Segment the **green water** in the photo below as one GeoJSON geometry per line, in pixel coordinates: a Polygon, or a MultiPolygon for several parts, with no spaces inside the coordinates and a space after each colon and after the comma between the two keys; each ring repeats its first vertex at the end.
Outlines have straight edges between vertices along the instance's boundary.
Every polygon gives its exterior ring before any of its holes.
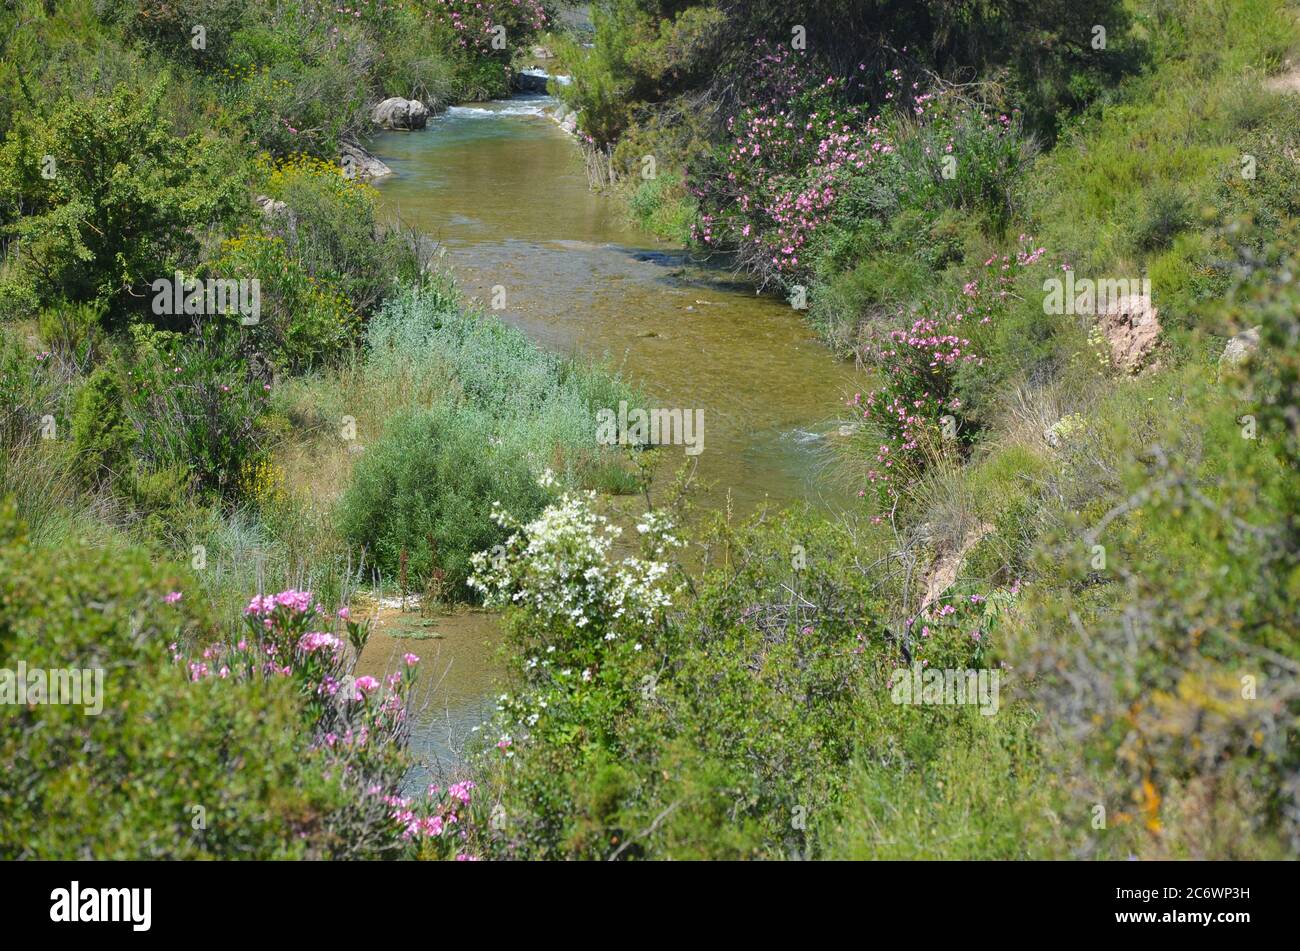
{"type": "MultiPolygon", "coordinates": [[[[765,501],[780,504],[805,500],[832,510],[853,504],[849,495],[823,476],[829,457],[825,439],[856,383],[851,371],[820,345],[788,304],[763,297],[725,271],[689,262],[683,248],[657,241],[626,222],[618,204],[590,191],[577,144],[544,114],[555,102],[548,97],[522,97],[506,101],[454,107],[418,132],[384,134],[370,147],[396,174],[376,184],[388,214],[420,229],[447,250],[445,259],[465,292],[489,304],[504,291],[504,308],[494,311],[546,349],[608,362],[646,393],[653,408],[703,410],[703,452],[694,458],[700,480],[715,485],[705,499],[743,515],[765,501]]],[[[421,714],[416,748],[447,755],[447,738],[480,716],[495,672],[493,653],[477,645],[452,648],[453,639],[493,640],[495,627],[480,619],[450,621],[437,649],[450,663],[422,665],[425,677],[439,680],[445,697],[431,699],[432,715],[421,714]]],[[[367,664],[386,665],[401,654],[401,646],[386,639],[367,651],[367,664]]],[[[681,446],[666,450],[664,467],[675,469],[688,458],[681,446]]]]}

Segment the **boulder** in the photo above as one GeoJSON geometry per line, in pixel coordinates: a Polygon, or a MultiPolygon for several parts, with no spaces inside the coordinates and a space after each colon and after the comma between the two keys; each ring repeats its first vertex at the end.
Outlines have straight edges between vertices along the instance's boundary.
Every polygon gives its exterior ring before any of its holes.
{"type": "Polygon", "coordinates": [[[1158,320],[1158,310],[1152,306],[1150,297],[1130,293],[1113,302],[1098,320],[1098,327],[1108,342],[1112,362],[1116,367],[1131,373],[1140,369],[1157,345],[1162,327],[1158,320]]]}
{"type": "Polygon", "coordinates": [[[967,557],[976,546],[996,528],[992,523],[981,523],[971,528],[958,543],[950,539],[937,545],[932,563],[921,579],[924,592],[921,604],[923,612],[954,584],[967,557]]]}
{"type": "Polygon", "coordinates": [[[578,124],[578,112],[560,104],[556,109],[548,113],[551,119],[556,122],[563,131],[571,135],[576,135],[578,124]]]}
{"type": "Polygon", "coordinates": [[[392,174],[392,170],[381,161],[357,144],[345,142],[340,146],[340,161],[345,173],[351,178],[356,178],[362,181],[369,181],[387,176],[392,174]]]}
{"type": "Polygon", "coordinates": [[[514,74],[514,88],[519,91],[533,93],[546,93],[549,76],[543,69],[524,69],[514,74]]]}
{"type": "Polygon", "coordinates": [[[289,211],[285,202],[273,199],[270,196],[260,195],[255,197],[255,202],[263,214],[269,217],[285,214],[289,211]]]}
{"type": "Polygon", "coordinates": [[[398,97],[391,97],[377,104],[372,111],[372,120],[382,128],[391,130],[398,129],[419,129],[425,127],[430,112],[422,102],[398,97]]]}
{"type": "Polygon", "coordinates": [[[1241,332],[1230,338],[1218,361],[1221,366],[1234,366],[1240,364],[1248,359],[1250,355],[1259,349],[1261,325],[1241,332]]]}

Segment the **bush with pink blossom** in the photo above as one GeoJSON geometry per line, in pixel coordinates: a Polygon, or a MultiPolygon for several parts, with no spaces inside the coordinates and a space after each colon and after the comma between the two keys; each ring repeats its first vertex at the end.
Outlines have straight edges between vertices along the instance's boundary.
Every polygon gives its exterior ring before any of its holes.
{"type": "Polygon", "coordinates": [[[823,254],[872,220],[886,222],[908,208],[933,218],[946,208],[959,208],[985,217],[994,231],[1007,220],[1013,204],[1013,185],[1029,154],[1016,111],[995,113],[989,104],[948,87],[925,88],[896,68],[885,73],[882,108],[874,109],[862,103],[865,85],[881,78],[868,75],[865,64],[846,76],[814,74],[810,62],[785,49],[759,59],[757,85],[771,92],[726,121],[727,140],[703,166],[692,170],[691,185],[702,209],[693,236],[703,249],[734,252],[740,264],[762,280],[787,287],[812,280],[823,254]]]}
{"type": "Polygon", "coordinates": [[[1006,614],[1015,602],[1021,589],[1018,580],[1008,589],[996,588],[981,594],[964,584],[942,593],[905,622],[912,661],[925,667],[975,669],[986,667],[993,662],[1000,663],[995,636],[1006,614]]]}
{"type": "Polygon", "coordinates": [[[1020,250],[1013,255],[993,256],[984,262],[984,275],[968,281],[955,301],[939,296],[928,299],[910,314],[902,315],[901,326],[874,326],[858,354],[862,362],[876,373],[881,385],[864,395],[858,392],[848,403],[857,428],[857,444],[865,451],[864,490],[872,489],[886,510],[909,488],[911,482],[937,457],[945,453],[961,453],[972,441],[977,425],[967,415],[958,375],[964,370],[983,366],[984,359],[972,339],[1004,313],[1020,271],[1039,262],[1046,249],[1034,246],[1022,234],[1020,250]]]}
{"type": "Polygon", "coordinates": [[[525,38],[547,26],[548,18],[543,4],[537,0],[433,0],[428,6],[426,17],[432,21],[450,29],[459,49],[485,57],[508,58],[509,51],[525,38]]]}
{"type": "Polygon", "coordinates": [[[407,719],[408,698],[420,658],[407,652],[398,669],[381,678],[355,674],[355,667],[369,634],[369,621],[355,621],[346,607],[330,615],[309,591],[290,589],[252,598],[244,610],[244,633],[235,640],[211,643],[192,659],[173,648],[173,660],[184,664],[191,682],[281,680],[291,682],[299,698],[306,755],[318,761],[325,774],[335,778],[347,793],[341,815],[333,819],[346,826],[351,837],[379,851],[432,858],[464,853],[464,833],[468,827],[469,783],[454,784],[443,794],[432,787],[422,799],[403,796],[401,784],[410,764],[406,751],[410,728],[407,719]]]}

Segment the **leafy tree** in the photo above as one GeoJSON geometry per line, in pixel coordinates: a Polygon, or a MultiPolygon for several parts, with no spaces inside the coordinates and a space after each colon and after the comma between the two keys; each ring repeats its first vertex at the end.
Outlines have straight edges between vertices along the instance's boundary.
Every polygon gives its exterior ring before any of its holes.
{"type": "Polygon", "coordinates": [[[196,135],[176,138],[162,106],[168,83],[165,77],[148,90],[122,88],[108,96],[66,101],[50,116],[23,116],[0,144],[0,220],[12,220],[6,231],[17,240],[17,283],[28,285],[42,302],[63,296],[73,301],[101,300],[109,306],[109,321],[117,324],[128,311],[141,309],[149,284],[196,259],[202,230],[231,218],[245,204],[241,168],[213,142],[196,135]]]}

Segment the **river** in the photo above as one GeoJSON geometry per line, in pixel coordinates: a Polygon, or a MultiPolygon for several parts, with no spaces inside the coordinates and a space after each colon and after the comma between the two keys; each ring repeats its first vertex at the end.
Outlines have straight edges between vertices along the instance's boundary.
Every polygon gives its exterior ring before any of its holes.
{"type": "MultiPolygon", "coordinates": [[[[385,133],[370,147],[396,174],[376,184],[387,214],[415,226],[440,244],[463,292],[487,302],[504,289],[505,307],[496,312],[544,348],[609,364],[646,393],[651,407],[703,410],[704,440],[696,474],[712,487],[705,499],[743,515],[766,501],[777,504],[805,501],[832,511],[852,504],[851,496],[822,476],[828,457],[824,437],[856,382],[851,370],[823,348],[788,304],[760,295],[725,271],[691,262],[682,248],[655,239],[627,222],[619,204],[590,190],[577,144],[546,116],[556,101],[546,96],[520,96],[509,100],[453,107],[419,131],[385,133]]],[[[421,655],[421,688],[428,701],[416,711],[413,750],[431,765],[454,763],[467,731],[490,713],[500,672],[499,631],[491,613],[461,611],[424,621],[411,614],[384,617],[362,659],[364,673],[390,669],[407,649],[421,655]]],[[[673,469],[685,459],[667,451],[673,469]]]]}

